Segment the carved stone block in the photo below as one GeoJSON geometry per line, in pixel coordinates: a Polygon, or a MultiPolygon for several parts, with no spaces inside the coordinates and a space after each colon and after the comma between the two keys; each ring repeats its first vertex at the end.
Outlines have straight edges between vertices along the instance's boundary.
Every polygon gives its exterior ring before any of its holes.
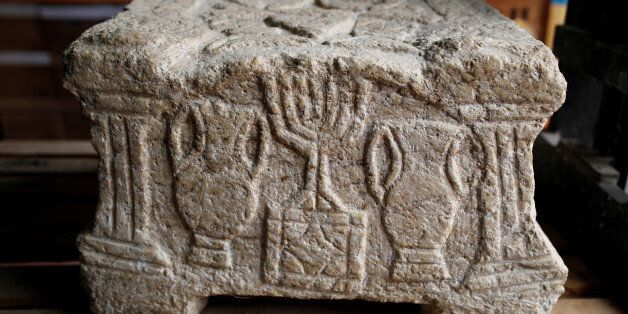
{"type": "Polygon", "coordinates": [[[561,292],[568,271],[535,221],[532,143],[545,122],[564,100],[566,84],[549,49],[478,0],[136,0],[122,14],[85,32],[65,53],[65,86],[81,99],[86,116],[91,120],[92,141],[100,156],[100,198],[94,227],[79,238],[83,276],[91,292],[94,312],[198,312],[209,295],[224,295],[367,300],[429,304],[435,311],[488,312],[548,312],[561,292]]]}

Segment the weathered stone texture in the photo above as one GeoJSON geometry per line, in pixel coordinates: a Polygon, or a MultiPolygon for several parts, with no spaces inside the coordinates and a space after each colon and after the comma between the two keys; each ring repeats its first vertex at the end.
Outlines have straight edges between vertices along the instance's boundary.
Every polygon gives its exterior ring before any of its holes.
{"type": "Polygon", "coordinates": [[[100,155],[100,200],[94,228],[79,239],[83,271],[97,312],[193,312],[199,310],[210,295],[277,296],[300,298],[359,299],[430,304],[435,311],[547,312],[560,294],[568,271],[535,221],[532,143],[548,117],[563,101],[566,85],[550,50],[479,1],[451,0],[205,0],[135,0],[126,12],[87,31],[65,51],[66,86],[82,100],[85,112],[91,121],[93,143],[100,155]]]}

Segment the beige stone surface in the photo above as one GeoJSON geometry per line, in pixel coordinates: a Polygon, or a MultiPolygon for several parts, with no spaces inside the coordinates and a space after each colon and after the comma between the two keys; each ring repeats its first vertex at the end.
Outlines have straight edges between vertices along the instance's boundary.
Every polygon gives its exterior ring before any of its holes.
{"type": "Polygon", "coordinates": [[[79,238],[83,274],[96,312],[199,312],[208,296],[225,295],[331,299],[353,299],[430,304],[427,308],[439,312],[548,312],[562,292],[567,270],[535,220],[532,143],[548,117],[563,103],[566,85],[550,50],[480,1],[450,0],[176,0],[136,0],[120,15],[87,31],[65,51],[66,87],[80,98],[91,123],[92,141],[100,156],[100,201],[93,228],[79,238]]]}

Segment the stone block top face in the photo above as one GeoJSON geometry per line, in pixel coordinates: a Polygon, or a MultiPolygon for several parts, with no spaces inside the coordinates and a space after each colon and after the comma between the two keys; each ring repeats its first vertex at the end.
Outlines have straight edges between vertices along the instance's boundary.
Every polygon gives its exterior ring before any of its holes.
{"type": "MultiPolygon", "coordinates": [[[[479,0],[261,0],[137,0],[115,18],[88,30],[66,51],[66,86],[75,93],[91,90],[115,93],[130,93],[170,99],[214,96],[235,104],[261,103],[262,96],[257,86],[264,77],[282,77],[288,72],[297,75],[320,76],[333,71],[365,79],[423,103],[443,107],[453,107],[463,104],[515,104],[527,107],[529,111],[551,113],[563,102],[566,85],[550,49],[479,0]]],[[[128,110],[147,110],[139,105],[129,105],[128,110]]]]}
{"type": "Polygon", "coordinates": [[[259,296],[325,299],[353,299],[430,304],[436,312],[548,312],[563,290],[567,270],[535,220],[532,144],[548,117],[562,104],[566,86],[550,50],[478,0],[206,0],[137,0],[115,18],[88,30],[65,51],[65,86],[80,98],[91,127],[92,142],[99,155],[99,201],[93,229],[79,237],[82,272],[90,289],[95,312],[199,312],[206,297],[214,295],[259,296]]]}

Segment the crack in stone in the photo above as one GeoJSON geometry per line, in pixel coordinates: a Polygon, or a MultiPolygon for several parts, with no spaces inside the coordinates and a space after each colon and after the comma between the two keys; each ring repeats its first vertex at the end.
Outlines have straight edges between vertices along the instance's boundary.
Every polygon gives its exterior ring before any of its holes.
{"type": "Polygon", "coordinates": [[[436,9],[433,4],[431,0],[424,0],[423,2],[436,14],[445,20],[447,19],[447,14],[436,9]]]}
{"type": "Polygon", "coordinates": [[[324,40],[345,35],[354,36],[354,32],[358,17],[358,13],[353,12],[350,18],[345,21],[318,29],[310,29],[289,23],[276,18],[272,15],[265,18],[263,21],[267,27],[278,28],[294,35],[313,39],[324,40]]]}
{"type": "Polygon", "coordinates": [[[281,21],[274,20],[272,16],[270,16],[264,19],[264,24],[268,27],[275,28],[279,28],[292,34],[303,37],[312,38],[317,38],[313,33],[301,28],[289,25],[281,21]]]}

